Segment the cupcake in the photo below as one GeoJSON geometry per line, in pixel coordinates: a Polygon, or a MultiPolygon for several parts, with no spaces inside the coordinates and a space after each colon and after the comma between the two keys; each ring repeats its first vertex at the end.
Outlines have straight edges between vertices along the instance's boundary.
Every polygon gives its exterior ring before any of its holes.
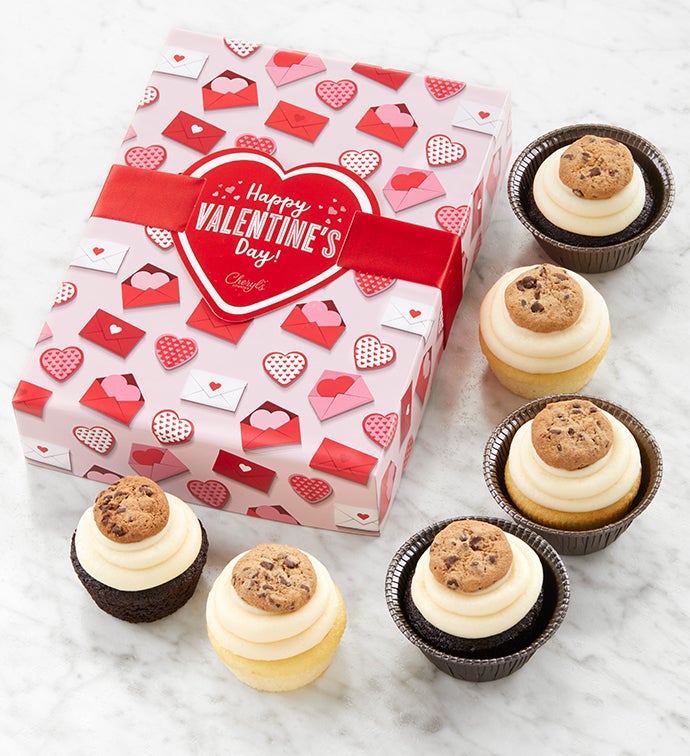
{"type": "Polygon", "coordinates": [[[413,536],[398,551],[389,566],[386,583],[386,594],[389,611],[401,631],[441,670],[452,676],[475,681],[498,679],[519,669],[555,631],[564,617],[569,597],[568,579],[558,555],[540,536],[515,524],[493,518],[461,518],[442,521],[413,536]]]}
{"type": "Polygon", "coordinates": [[[623,423],[588,400],[578,398],[549,403],[532,419],[518,429],[512,440],[505,470],[505,483],[507,491],[516,508],[532,521],[548,527],[570,530],[584,530],[601,527],[622,517],[630,507],[639,489],[641,480],[641,457],[635,438],[623,423]]]}
{"type": "Polygon", "coordinates": [[[554,130],[531,142],[515,160],[508,175],[508,195],[512,210],[554,262],[578,272],[602,272],[614,269],[630,261],[642,248],[653,232],[657,230],[669,213],[675,193],[673,176],[666,160],[656,147],[635,133],[620,128],[599,124],[580,124],[554,130]]]}
{"type": "Polygon", "coordinates": [[[652,211],[652,197],[649,183],[627,146],[610,137],[587,134],[568,145],[558,148],[541,163],[535,175],[528,211],[536,226],[549,236],[570,245],[593,247],[621,243],[640,232],[648,222],[652,211]]]}
{"type": "Polygon", "coordinates": [[[660,486],[663,468],[660,449],[650,431],[627,410],[611,402],[577,394],[563,394],[532,400],[505,417],[492,432],[486,444],[483,459],[483,477],[493,498],[519,525],[532,529],[547,540],[560,554],[583,555],[605,548],[621,536],[640,514],[649,506],[660,486]]]}
{"type": "Polygon", "coordinates": [[[531,267],[520,267],[505,273],[489,290],[480,306],[479,335],[481,349],[498,381],[515,394],[527,398],[534,398],[554,393],[578,391],[589,382],[608,349],[610,334],[608,309],[602,297],[587,280],[578,274],[550,264],[531,267]]]}
{"type": "Polygon", "coordinates": [[[260,544],[232,559],[215,581],[208,596],[206,614],[208,635],[214,649],[226,665],[240,681],[258,690],[277,692],[290,691],[304,686],[318,678],[328,667],[337,649],[346,626],[346,611],[342,597],[325,566],[314,557],[292,547],[279,544],[260,544]]]}
{"type": "Polygon", "coordinates": [[[165,493],[153,480],[140,476],[127,476],[100,492],[93,507],[85,510],[71,539],[71,560],[77,576],[98,606],[112,616],[132,623],[151,622],[172,614],[189,600],[194,592],[207,557],[208,543],[204,528],[189,506],[176,497],[165,493]]]}

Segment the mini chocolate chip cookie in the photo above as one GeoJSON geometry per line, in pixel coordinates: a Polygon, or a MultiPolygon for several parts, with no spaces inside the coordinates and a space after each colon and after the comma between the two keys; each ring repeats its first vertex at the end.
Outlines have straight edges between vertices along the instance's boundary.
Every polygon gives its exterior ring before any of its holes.
{"type": "Polygon", "coordinates": [[[632,179],[634,163],[630,150],[623,144],[611,138],[591,135],[585,135],[569,146],[560,157],[559,176],[561,180],[576,196],[587,199],[606,199],[612,197],[625,187],[632,179]]]}
{"type": "Polygon", "coordinates": [[[168,522],[169,514],[169,505],[165,493],[154,481],[142,476],[126,476],[99,493],[93,508],[94,519],[100,532],[113,542],[124,543],[137,543],[162,531],[168,522]]]}
{"type": "Polygon", "coordinates": [[[244,554],[234,566],[232,574],[232,584],[239,596],[247,603],[262,610],[274,613],[286,613],[295,611],[305,605],[315,592],[317,579],[312,563],[304,553],[295,548],[278,544],[260,544],[244,554]]]}
{"type": "Polygon", "coordinates": [[[544,264],[524,272],[506,287],[504,295],[505,304],[511,320],[517,325],[534,332],[549,333],[566,329],[575,323],[582,313],[584,297],[580,284],[570,276],[566,270],[550,264],[544,264]]]}
{"type": "Polygon", "coordinates": [[[459,520],[449,524],[436,535],[430,547],[430,570],[438,582],[450,589],[470,593],[489,587],[505,576],[508,572],[512,563],[512,550],[508,541],[501,529],[489,523],[473,520],[459,520]]]}
{"type": "Polygon", "coordinates": [[[587,467],[605,456],[613,445],[613,428],[610,421],[601,409],[588,400],[573,399],[548,404],[533,419],[531,430],[532,443],[538,456],[547,464],[560,469],[573,471],[587,467]]]}

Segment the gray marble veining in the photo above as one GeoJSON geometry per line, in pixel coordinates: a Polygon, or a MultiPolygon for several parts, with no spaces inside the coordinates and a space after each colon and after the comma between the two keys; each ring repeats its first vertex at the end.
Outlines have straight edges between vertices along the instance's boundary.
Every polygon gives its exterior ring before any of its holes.
{"type": "Polygon", "coordinates": [[[27,3],[0,26],[3,53],[0,186],[3,216],[0,312],[3,324],[1,468],[3,609],[0,615],[0,742],[3,752],[24,754],[219,753],[408,753],[433,748],[438,753],[677,754],[690,749],[690,673],[687,662],[690,579],[687,518],[690,401],[688,397],[688,202],[690,114],[688,108],[690,10],[686,2],[508,2],[335,0],[329,4],[259,0],[250,4],[123,1],[106,10],[102,3],[27,3]],[[160,44],[173,26],[305,49],[508,88],[513,94],[514,152],[553,127],[580,122],[607,122],[641,133],[663,150],[675,174],[678,195],[670,217],[635,260],[618,271],[589,277],[608,302],[614,331],[609,354],[586,392],[624,405],[652,429],[663,451],[665,472],[658,498],[619,541],[598,555],[564,558],[572,581],[572,604],[561,630],[519,673],[499,682],[473,686],[442,675],[398,633],[384,606],[383,581],[389,558],[408,536],[431,521],[456,514],[500,514],[484,487],[480,462],[484,443],[495,424],[521,403],[488,375],[476,338],[479,302],[493,281],[508,268],[543,260],[543,253],[512,214],[503,191],[463,301],[393,513],[381,538],[371,539],[276,524],[198,508],[213,543],[209,561],[194,598],[178,613],[151,626],[132,627],[98,612],[75,578],[68,557],[69,538],[79,516],[97,489],[86,481],[24,465],[9,404],[19,371],[53,296],[160,44]],[[226,562],[241,549],[263,540],[286,540],[319,556],[329,566],[347,602],[350,624],[331,668],[316,684],[287,696],[265,695],[243,687],[226,672],[207,642],[203,617],[207,590],[226,562]]]}

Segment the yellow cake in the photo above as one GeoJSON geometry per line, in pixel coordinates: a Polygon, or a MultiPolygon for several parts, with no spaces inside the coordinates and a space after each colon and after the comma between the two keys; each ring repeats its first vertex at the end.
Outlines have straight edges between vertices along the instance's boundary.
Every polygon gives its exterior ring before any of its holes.
{"type": "Polygon", "coordinates": [[[226,665],[240,681],[258,690],[277,692],[294,690],[315,681],[329,666],[338,647],[346,626],[346,610],[341,594],[323,564],[314,557],[294,548],[278,544],[262,544],[235,557],[225,568],[214,583],[207,601],[207,630],[212,647],[226,665]]]}

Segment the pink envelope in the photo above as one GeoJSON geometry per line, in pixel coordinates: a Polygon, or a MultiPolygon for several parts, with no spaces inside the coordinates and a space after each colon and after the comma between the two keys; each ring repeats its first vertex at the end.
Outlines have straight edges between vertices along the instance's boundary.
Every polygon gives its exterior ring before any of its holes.
{"type": "Polygon", "coordinates": [[[325,370],[311,390],[308,396],[309,401],[320,420],[324,420],[351,410],[373,401],[373,397],[368,388],[363,378],[359,375],[329,370],[325,370]]]}
{"type": "Polygon", "coordinates": [[[188,471],[188,467],[169,450],[164,448],[137,443],[133,443],[130,448],[129,465],[138,474],[151,479],[157,482],[188,471]]]}
{"type": "Polygon", "coordinates": [[[274,83],[278,87],[326,70],[326,66],[319,56],[297,51],[277,50],[266,65],[266,71],[274,83]]]}
{"type": "Polygon", "coordinates": [[[445,195],[445,191],[435,174],[429,170],[401,166],[396,169],[383,189],[384,195],[395,212],[397,212],[436,198],[445,195]]]}

